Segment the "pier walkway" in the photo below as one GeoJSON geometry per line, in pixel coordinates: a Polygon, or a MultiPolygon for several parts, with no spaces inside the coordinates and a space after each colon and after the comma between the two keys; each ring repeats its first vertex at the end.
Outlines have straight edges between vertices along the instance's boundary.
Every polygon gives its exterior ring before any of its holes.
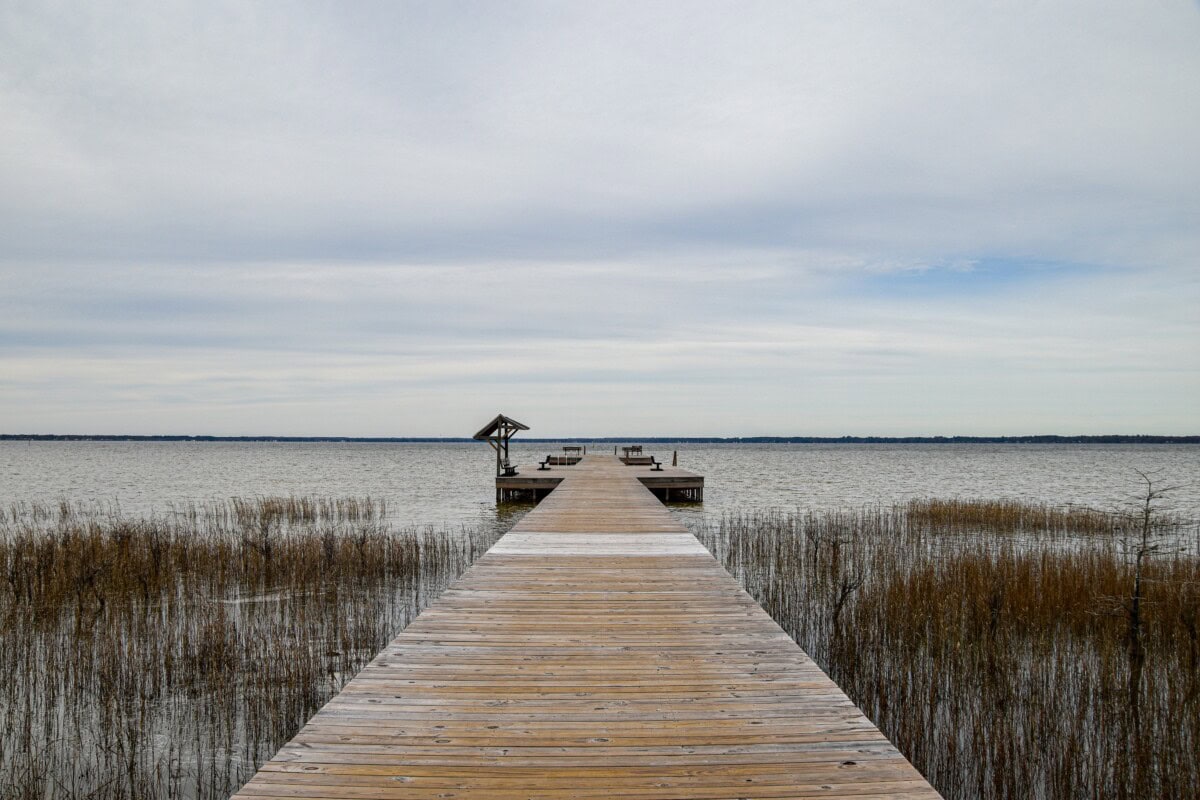
{"type": "Polygon", "coordinates": [[[240,798],[434,798],[515,800],[529,798],[639,798],[643,800],[765,798],[938,798],[937,793],[636,477],[641,468],[623,466],[615,457],[590,455],[568,470],[556,489],[409,626],[302,729],[236,796],[240,798]]]}

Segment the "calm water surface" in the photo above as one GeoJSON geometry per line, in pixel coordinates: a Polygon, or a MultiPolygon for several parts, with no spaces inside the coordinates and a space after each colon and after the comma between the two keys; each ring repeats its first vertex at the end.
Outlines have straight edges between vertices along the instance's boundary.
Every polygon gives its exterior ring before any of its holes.
{"type": "MultiPolygon", "coordinates": [[[[510,524],[523,508],[495,508],[492,452],[485,444],[78,442],[0,442],[0,503],[67,499],[116,503],[128,513],[165,512],[184,503],[237,496],[274,495],[371,496],[385,499],[396,523],[455,527],[479,524],[510,524]]],[[[1113,508],[1126,502],[1140,489],[1135,468],[1153,473],[1165,483],[1183,484],[1162,507],[1200,518],[1200,445],[714,445],[682,444],[647,447],[667,463],[677,449],[680,466],[706,475],[706,501],[702,507],[675,506],[676,512],[693,520],[739,507],[832,508],[901,501],[914,497],[1012,498],[1113,508]]],[[[513,444],[513,459],[531,469],[546,453],[560,450],[556,445],[521,443],[513,444]]],[[[611,444],[588,448],[595,452],[611,452],[611,444]]]]}

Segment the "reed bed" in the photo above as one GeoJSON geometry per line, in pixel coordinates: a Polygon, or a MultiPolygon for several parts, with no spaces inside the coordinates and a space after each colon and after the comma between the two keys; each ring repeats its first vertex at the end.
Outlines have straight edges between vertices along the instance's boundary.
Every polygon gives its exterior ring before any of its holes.
{"type": "Polygon", "coordinates": [[[1200,795],[1200,533],[1194,523],[1147,514],[1082,514],[1003,502],[955,500],[834,513],[751,511],[729,514],[696,532],[710,549],[947,798],[1186,798],[1200,795]]]}
{"type": "Polygon", "coordinates": [[[1013,499],[991,500],[947,499],[926,498],[912,500],[905,507],[906,518],[910,523],[955,530],[982,528],[1001,533],[1046,532],[1110,535],[1119,534],[1125,519],[1123,515],[1082,506],[1061,507],[1043,503],[1031,503],[1013,499]]]}
{"type": "MultiPolygon", "coordinates": [[[[1194,523],[1153,515],[1149,498],[1142,515],[1053,508],[1010,501],[924,500],[896,507],[813,513],[772,510],[736,512],[696,532],[759,601],[948,798],[1180,798],[1197,796],[1200,769],[1200,532],[1194,523]]],[[[448,531],[392,527],[379,500],[293,497],[237,499],[182,507],[155,518],[131,518],[116,507],[65,502],[0,507],[0,796],[7,798],[220,798],[232,792],[396,633],[497,538],[495,529],[448,531]]]]}
{"type": "Polygon", "coordinates": [[[496,539],[496,530],[437,531],[390,527],[383,502],[366,498],[266,497],[191,505],[154,518],[130,518],[114,507],[70,503],[13,505],[0,511],[0,727],[0,796],[7,798],[223,798],[233,792],[417,613],[496,539]]]}

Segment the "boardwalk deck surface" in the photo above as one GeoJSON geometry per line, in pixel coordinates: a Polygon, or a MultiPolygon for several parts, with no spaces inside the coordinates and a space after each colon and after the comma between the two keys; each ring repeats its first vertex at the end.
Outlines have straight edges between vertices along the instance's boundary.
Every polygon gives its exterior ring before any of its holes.
{"type": "Polygon", "coordinates": [[[641,798],[645,800],[844,797],[901,800],[939,797],[910,764],[654,497],[614,457],[592,455],[572,469],[568,478],[406,629],[303,728],[235,797],[313,798],[641,798]]]}

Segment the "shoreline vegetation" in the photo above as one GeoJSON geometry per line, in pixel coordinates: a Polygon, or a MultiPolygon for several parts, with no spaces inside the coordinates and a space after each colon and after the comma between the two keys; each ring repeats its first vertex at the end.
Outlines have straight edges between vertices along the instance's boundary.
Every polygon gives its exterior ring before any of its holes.
{"type": "MultiPolygon", "coordinates": [[[[632,442],[655,444],[992,444],[1200,444],[1200,435],[1101,434],[1097,435],[943,436],[906,436],[902,437],[870,436],[815,437],[803,436],[699,437],[585,437],[550,438],[524,437],[519,441],[533,444],[546,443],[593,443],[608,444],[632,442]]],[[[147,435],[56,434],[0,434],[0,441],[191,442],[367,443],[474,443],[474,439],[463,437],[370,437],[270,436],[147,435]]]]}
{"type": "MultiPolygon", "coordinates": [[[[823,512],[743,510],[697,526],[695,533],[774,618],[884,731],[947,799],[1191,797],[1200,775],[1200,530],[1196,522],[1157,514],[1152,483],[1143,506],[1122,514],[1000,500],[927,499],[894,506],[823,512]]],[[[496,529],[437,530],[394,527],[382,502],[368,498],[260,497],[189,505],[155,517],[129,516],[110,506],[64,502],[0,507],[0,726],[0,796],[29,800],[86,796],[100,800],[227,797],[500,534],[496,529]]]]}
{"type": "Polygon", "coordinates": [[[0,674],[7,676],[0,686],[0,797],[22,800],[87,797],[102,800],[228,797],[417,614],[500,535],[495,529],[436,530],[392,527],[383,502],[367,498],[269,497],[190,505],[158,517],[131,517],[104,506],[68,503],[15,505],[0,510],[0,674]]]}
{"type": "Polygon", "coordinates": [[[1120,514],[1000,501],[926,500],[885,508],[823,513],[752,511],[731,514],[694,532],[747,590],[897,746],[947,800],[1194,797],[1200,780],[1200,529],[1195,521],[1154,515],[1153,496],[1140,509],[1120,514]]]}

